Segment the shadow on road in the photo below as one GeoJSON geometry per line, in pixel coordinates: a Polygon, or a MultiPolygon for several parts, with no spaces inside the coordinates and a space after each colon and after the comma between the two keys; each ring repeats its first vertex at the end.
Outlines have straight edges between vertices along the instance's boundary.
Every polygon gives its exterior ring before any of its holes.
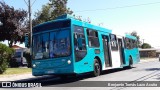
{"type": "Polygon", "coordinates": [[[132,68],[128,67],[123,67],[125,68],[112,69],[103,71],[102,74],[103,75],[110,74],[122,71],[127,70],[129,70],[133,68],[136,68],[137,67],[132,67],[132,68]]]}
{"type": "Polygon", "coordinates": [[[144,69],[147,71],[160,71],[160,68],[146,68],[148,69],[144,69]]]}
{"type": "Polygon", "coordinates": [[[148,68],[144,70],[149,71],[154,71],[151,73],[155,73],[152,75],[153,79],[155,79],[159,81],[160,79],[160,71],[159,73],[160,69],[160,68],[148,68]]]}
{"type": "MultiPolygon", "coordinates": [[[[31,83],[41,83],[43,87],[48,86],[52,86],[59,87],[63,86],[62,87],[67,85],[72,86],[72,85],[76,85],[78,81],[83,80],[90,78],[96,78],[98,77],[94,77],[90,74],[92,73],[86,73],[84,74],[80,74],[75,77],[69,76],[69,77],[65,79],[61,79],[60,77],[56,76],[50,76],[52,75],[48,76],[34,78],[26,79],[15,81],[16,82],[31,83]]],[[[103,75],[111,74],[117,72],[125,70],[129,70],[131,68],[122,68],[120,69],[116,69],[103,71],[102,74],[103,75]]],[[[133,68],[135,68],[134,66],[133,68]]]]}

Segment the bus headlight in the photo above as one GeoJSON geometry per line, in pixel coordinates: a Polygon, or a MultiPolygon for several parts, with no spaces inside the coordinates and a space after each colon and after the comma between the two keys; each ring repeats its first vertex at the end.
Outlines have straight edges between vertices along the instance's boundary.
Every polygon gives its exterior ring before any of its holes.
{"type": "Polygon", "coordinates": [[[67,63],[70,64],[71,64],[71,60],[68,60],[67,63]]]}
{"type": "Polygon", "coordinates": [[[37,67],[35,66],[37,65],[33,64],[33,68],[37,67]]]}

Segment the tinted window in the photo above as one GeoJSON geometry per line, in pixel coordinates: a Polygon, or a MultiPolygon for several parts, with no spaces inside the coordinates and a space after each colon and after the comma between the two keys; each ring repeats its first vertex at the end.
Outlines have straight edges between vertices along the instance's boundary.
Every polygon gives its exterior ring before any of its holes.
{"type": "Polygon", "coordinates": [[[42,34],[33,36],[33,59],[42,59],[43,58],[42,49],[42,39],[41,35],[42,34]]]}
{"type": "Polygon", "coordinates": [[[98,36],[98,32],[94,30],[88,29],[87,28],[88,41],[90,47],[99,47],[100,46],[98,36]]]}
{"type": "Polygon", "coordinates": [[[43,58],[49,58],[49,33],[46,33],[42,34],[42,46],[43,58]]]}
{"type": "Polygon", "coordinates": [[[47,24],[44,23],[43,25],[37,26],[34,28],[33,27],[33,31],[34,33],[39,32],[46,30],[50,30],[57,29],[70,27],[70,20],[66,20],[64,21],[50,22],[45,23],[47,24]]]}
{"type": "Polygon", "coordinates": [[[66,30],[60,30],[48,33],[44,33],[33,36],[33,59],[42,59],[53,58],[66,56],[70,55],[71,51],[70,53],[71,50],[70,45],[70,32],[67,28],[66,30]]]}
{"type": "Polygon", "coordinates": [[[74,26],[74,44],[75,56],[76,62],[81,60],[85,57],[87,52],[86,49],[86,43],[84,31],[83,27],[78,26],[74,26]]]}
{"type": "Polygon", "coordinates": [[[50,57],[53,58],[58,57],[62,57],[70,55],[71,51],[70,44],[70,34],[69,30],[64,30],[60,31],[52,32],[50,34],[50,57]]]}
{"type": "Polygon", "coordinates": [[[118,50],[118,47],[116,35],[112,34],[110,34],[111,49],[114,50],[118,50]]]}
{"type": "Polygon", "coordinates": [[[129,38],[125,38],[125,48],[130,49],[137,48],[137,41],[129,38]]]}

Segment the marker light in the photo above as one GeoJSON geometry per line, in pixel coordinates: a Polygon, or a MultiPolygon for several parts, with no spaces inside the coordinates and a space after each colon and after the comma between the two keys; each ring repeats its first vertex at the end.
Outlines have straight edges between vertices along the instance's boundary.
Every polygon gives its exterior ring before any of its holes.
{"type": "Polygon", "coordinates": [[[69,64],[71,64],[71,61],[69,60],[66,62],[69,64]]]}
{"type": "Polygon", "coordinates": [[[33,64],[33,68],[37,67],[35,66],[37,65],[33,64]]]}

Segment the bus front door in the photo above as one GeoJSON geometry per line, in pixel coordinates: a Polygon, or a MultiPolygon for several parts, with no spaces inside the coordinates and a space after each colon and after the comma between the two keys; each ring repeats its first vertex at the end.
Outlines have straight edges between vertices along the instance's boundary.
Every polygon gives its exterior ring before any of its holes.
{"type": "Polygon", "coordinates": [[[109,36],[105,35],[102,35],[103,43],[104,53],[105,63],[105,67],[111,67],[112,65],[111,58],[111,54],[109,48],[109,36]]]}
{"type": "Polygon", "coordinates": [[[125,64],[125,62],[123,56],[123,44],[121,43],[123,43],[121,38],[118,38],[118,43],[120,55],[121,65],[125,64]]]}

